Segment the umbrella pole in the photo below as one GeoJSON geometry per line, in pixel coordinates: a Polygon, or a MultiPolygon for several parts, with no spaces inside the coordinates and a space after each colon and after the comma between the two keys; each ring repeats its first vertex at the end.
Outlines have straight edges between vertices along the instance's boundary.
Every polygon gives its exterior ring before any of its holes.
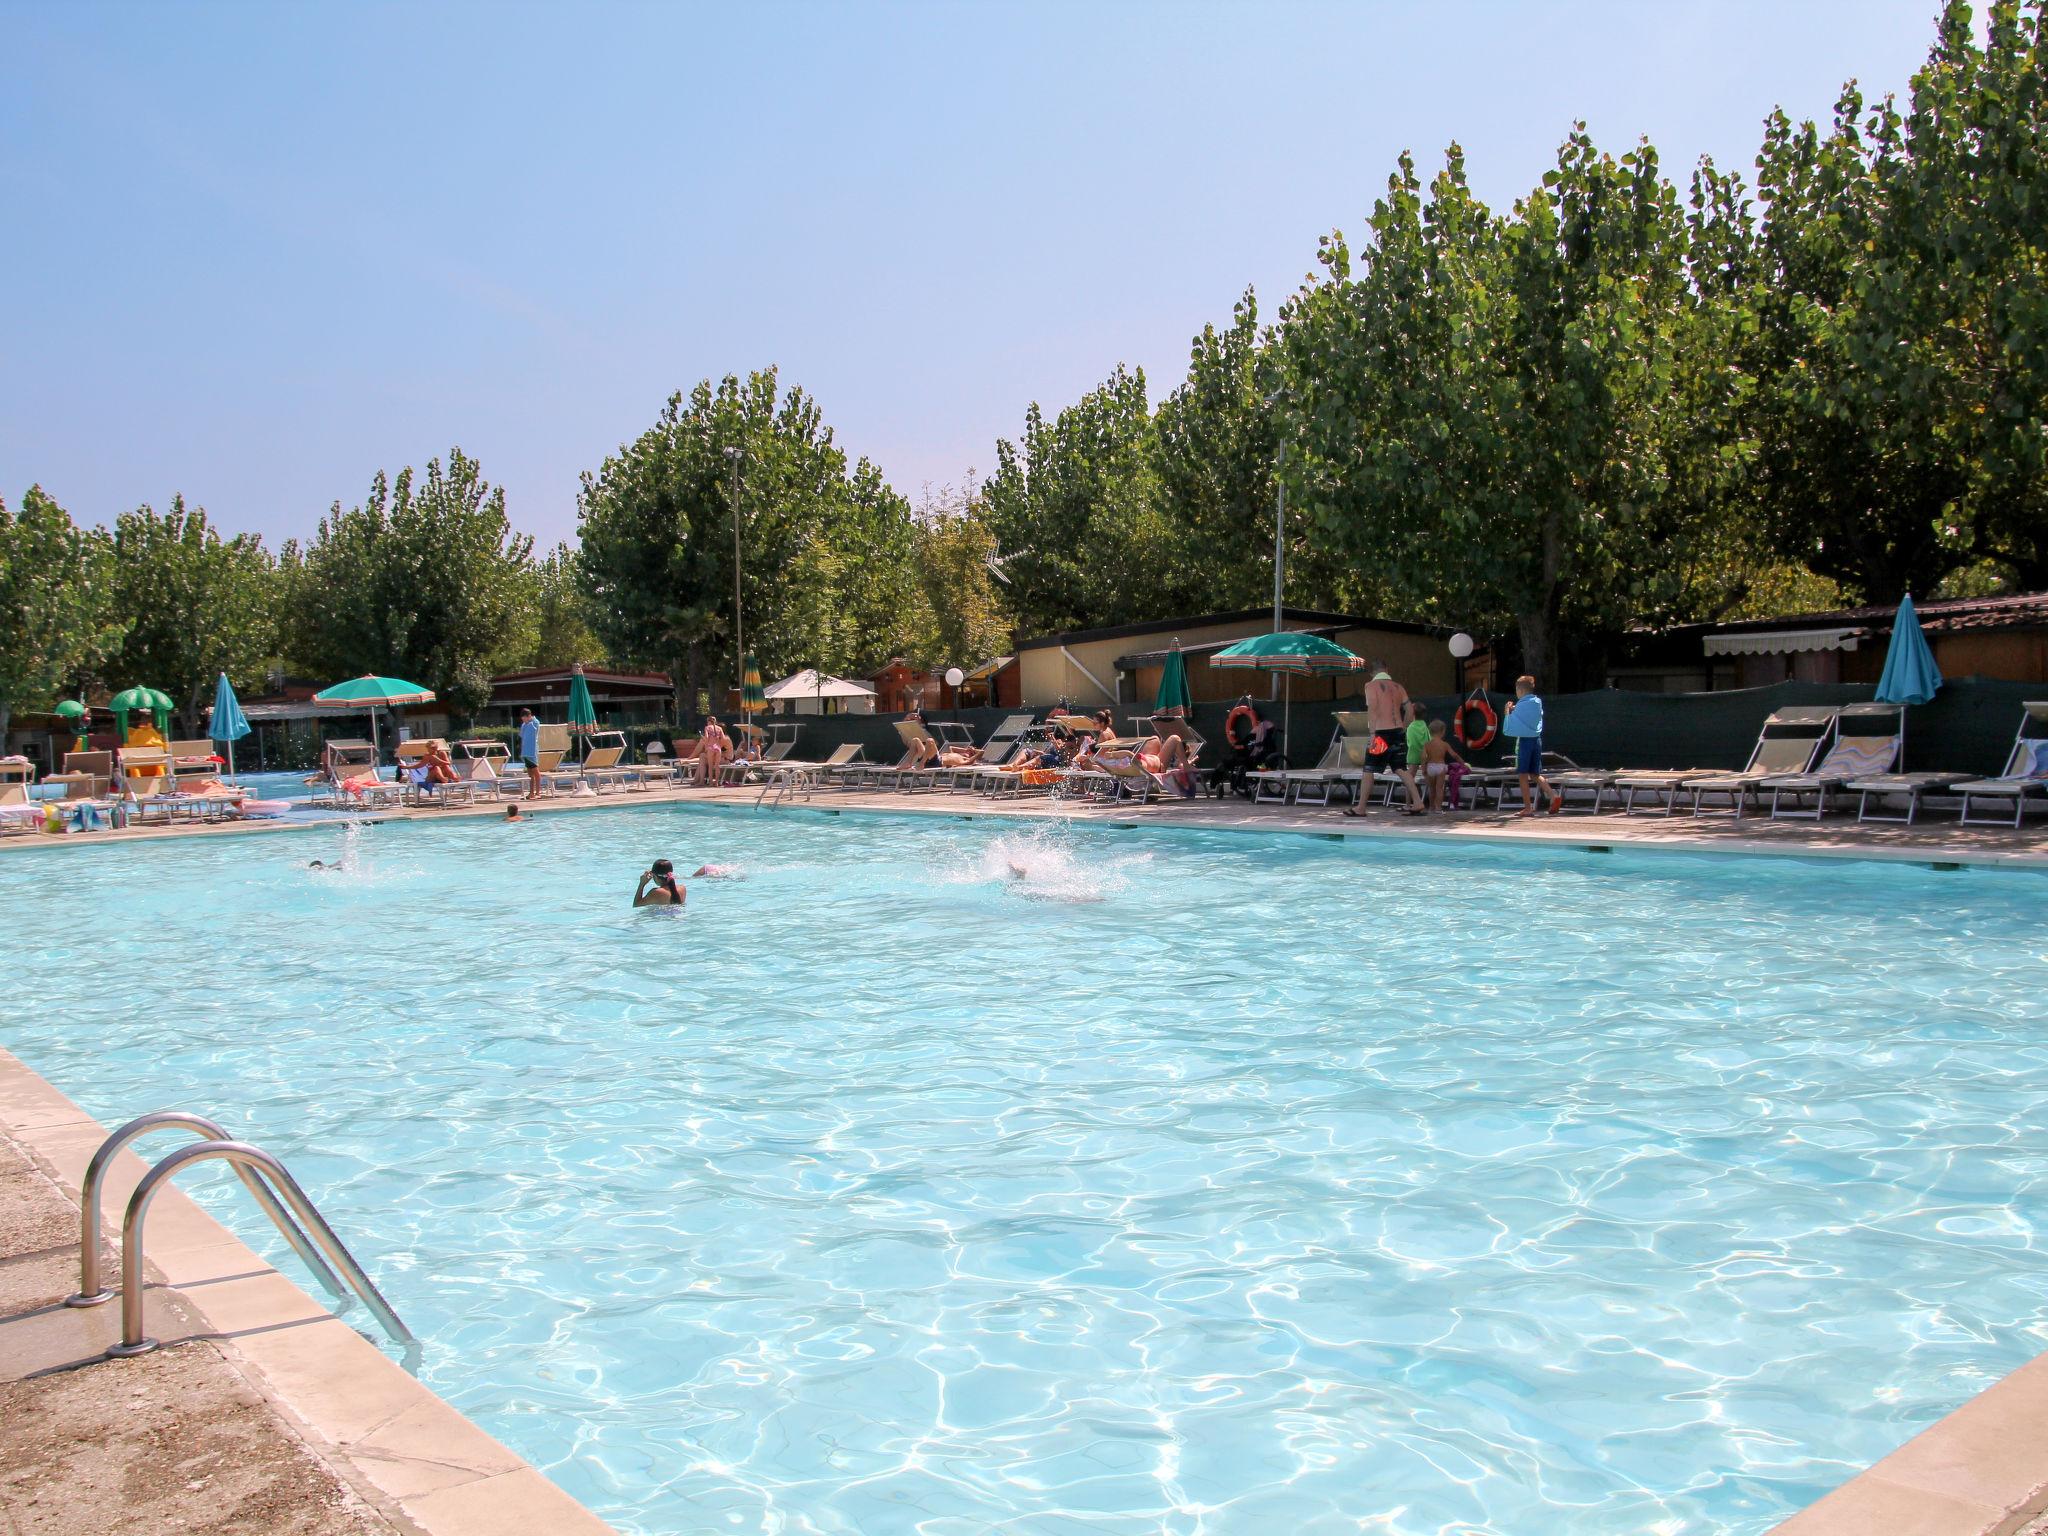
{"type": "Polygon", "coordinates": [[[1283,673],[1283,747],[1287,761],[1291,762],[1292,753],[1291,728],[1291,674],[1283,673]]]}

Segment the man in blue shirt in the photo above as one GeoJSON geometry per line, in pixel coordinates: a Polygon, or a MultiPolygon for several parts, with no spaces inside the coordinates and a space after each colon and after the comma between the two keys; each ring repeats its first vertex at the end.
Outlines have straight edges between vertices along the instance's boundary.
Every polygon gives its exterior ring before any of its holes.
{"type": "Polygon", "coordinates": [[[521,759],[526,764],[529,780],[529,797],[533,798],[538,796],[540,788],[540,771],[538,766],[539,736],[540,724],[531,709],[522,709],[518,729],[521,759]]]}
{"type": "Polygon", "coordinates": [[[1524,674],[1516,682],[1517,700],[1502,723],[1502,733],[1516,741],[1516,769],[1520,782],[1522,809],[1518,814],[1525,817],[1535,814],[1536,801],[1532,793],[1532,781],[1549,799],[1548,813],[1557,814],[1562,810],[1562,798],[1542,773],[1542,734],[1544,721],[1542,701],[1535,691],[1535,678],[1524,674]]]}

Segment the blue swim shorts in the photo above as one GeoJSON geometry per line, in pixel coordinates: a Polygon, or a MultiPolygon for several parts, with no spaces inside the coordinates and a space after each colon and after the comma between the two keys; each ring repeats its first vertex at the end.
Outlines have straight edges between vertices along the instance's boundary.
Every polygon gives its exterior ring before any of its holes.
{"type": "Polygon", "coordinates": [[[1516,770],[1518,774],[1540,774],[1542,767],[1542,743],[1541,736],[1517,737],[1516,760],[1516,770]]]}

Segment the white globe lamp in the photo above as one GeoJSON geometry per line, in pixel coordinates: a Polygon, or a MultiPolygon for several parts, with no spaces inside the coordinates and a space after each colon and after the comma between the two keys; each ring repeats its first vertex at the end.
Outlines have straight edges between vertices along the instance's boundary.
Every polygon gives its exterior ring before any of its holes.
{"type": "Polygon", "coordinates": [[[1467,633],[1457,632],[1448,640],[1448,649],[1454,658],[1463,660],[1471,656],[1475,647],[1474,639],[1467,633]]]}

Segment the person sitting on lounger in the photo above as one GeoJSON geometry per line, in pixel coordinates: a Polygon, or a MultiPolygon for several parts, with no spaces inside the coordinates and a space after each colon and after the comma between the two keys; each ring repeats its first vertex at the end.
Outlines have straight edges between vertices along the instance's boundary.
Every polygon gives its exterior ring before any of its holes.
{"type": "Polygon", "coordinates": [[[1118,739],[1113,726],[1113,715],[1110,709],[1105,708],[1097,711],[1093,718],[1096,729],[1094,736],[1094,746],[1096,750],[1116,744],[1118,739]]]}
{"type": "Polygon", "coordinates": [[[703,772],[702,783],[714,784],[733,750],[731,740],[715,717],[707,717],[704,728],[691,755],[702,764],[703,772]]]}
{"type": "Polygon", "coordinates": [[[684,906],[687,891],[674,877],[672,862],[665,857],[654,861],[649,869],[640,876],[633,901],[633,907],[662,906],[684,906]]]}
{"type": "Polygon", "coordinates": [[[423,758],[421,765],[425,770],[427,783],[451,784],[459,781],[448,752],[444,747],[437,743],[430,746],[423,758]]]}
{"type": "Polygon", "coordinates": [[[1170,778],[1182,797],[1192,797],[1195,791],[1192,773],[1192,756],[1185,741],[1177,735],[1154,735],[1134,744],[1122,745],[1094,754],[1095,762],[1120,767],[1132,764],[1161,779],[1170,778]]]}

